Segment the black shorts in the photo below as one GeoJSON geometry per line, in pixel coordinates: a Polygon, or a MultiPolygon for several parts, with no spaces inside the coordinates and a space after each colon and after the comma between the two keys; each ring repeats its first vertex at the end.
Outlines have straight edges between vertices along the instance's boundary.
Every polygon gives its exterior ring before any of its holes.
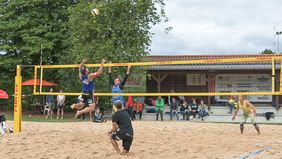
{"type": "Polygon", "coordinates": [[[112,135],[112,137],[113,139],[118,141],[122,140],[122,145],[124,150],[129,151],[132,144],[133,139],[133,135],[125,133],[122,133],[118,131],[116,132],[112,135]]]}
{"type": "Polygon", "coordinates": [[[82,96],[83,102],[85,105],[85,106],[89,106],[89,104],[93,104],[94,102],[93,96],[93,92],[92,91],[90,92],[83,92],[82,96]]]}

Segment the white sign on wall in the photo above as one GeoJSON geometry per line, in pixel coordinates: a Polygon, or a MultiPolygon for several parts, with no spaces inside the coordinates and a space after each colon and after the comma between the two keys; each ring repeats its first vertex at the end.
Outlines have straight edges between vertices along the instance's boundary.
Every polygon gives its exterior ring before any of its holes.
{"type": "MultiPolygon", "coordinates": [[[[215,79],[215,91],[218,92],[271,92],[272,90],[271,76],[267,74],[218,74],[215,79]]],[[[271,95],[263,95],[259,96],[247,96],[248,100],[255,102],[269,102],[273,101],[271,95]]],[[[215,97],[217,101],[226,101],[226,97],[221,96],[217,96],[215,97]]]]}

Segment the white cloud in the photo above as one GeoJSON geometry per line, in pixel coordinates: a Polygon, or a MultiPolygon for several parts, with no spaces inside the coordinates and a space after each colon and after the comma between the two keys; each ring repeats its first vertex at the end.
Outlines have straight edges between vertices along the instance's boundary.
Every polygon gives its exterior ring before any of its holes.
{"type": "Polygon", "coordinates": [[[166,1],[166,13],[169,19],[168,23],[157,25],[152,30],[155,34],[152,40],[151,54],[214,54],[238,53],[245,54],[258,53],[262,51],[266,48],[270,49],[274,49],[273,42],[273,35],[274,33],[273,26],[279,27],[282,31],[282,17],[281,19],[282,7],[280,0],[206,0],[172,0],[170,1],[166,1]],[[174,28],[167,34],[164,33],[165,26],[170,26],[174,28]]]}

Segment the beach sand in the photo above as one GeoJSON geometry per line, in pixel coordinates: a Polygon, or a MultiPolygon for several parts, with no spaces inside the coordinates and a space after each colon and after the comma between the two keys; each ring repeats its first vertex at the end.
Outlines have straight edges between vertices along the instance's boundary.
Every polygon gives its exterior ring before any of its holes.
{"type": "MultiPolygon", "coordinates": [[[[23,132],[16,135],[10,133],[0,137],[0,158],[6,158],[10,159],[14,158],[47,159],[51,158],[66,159],[102,158],[107,159],[164,159],[176,158],[187,159],[191,158],[206,159],[240,158],[249,154],[255,151],[270,147],[270,149],[249,157],[250,158],[282,159],[282,126],[276,125],[260,125],[261,135],[258,135],[252,125],[245,125],[245,132],[242,136],[239,132],[239,124],[233,124],[198,123],[190,122],[178,122],[174,121],[170,122],[150,121],[133,121],[134,131],[134,140],[129,154],[125,156],[118,155],[114,150],[106,134],[111,129],[111,122],[104,123],[100,124],[89,122],[57,123],[23,122],[23,132]]],[[[7,123],[12,126],[12,121],[7,123]]],[[[121,149],[120,141],[119,145],[121,149]]]]}

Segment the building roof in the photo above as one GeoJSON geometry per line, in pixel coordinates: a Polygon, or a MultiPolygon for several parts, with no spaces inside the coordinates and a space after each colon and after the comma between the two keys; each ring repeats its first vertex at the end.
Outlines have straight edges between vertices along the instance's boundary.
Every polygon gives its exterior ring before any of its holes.
{"type": "MultiPolygon", "coordinates": [[[[206,64],[200,64],[178,65],[164,65],[152,66],[148,69],[150,70],[230,70],[234,69],[245,70],[271,70],[271,61],[255,61],[253,62],[231,63],[206,64]]],[[[188,60],[192,60],[221,59],[242,58],[246,58],[263,57],[267,58],[268,57],[282,57],[282,55],[280,54],[273,54],[275,55],[269,54],[251,54],[247,55],[190,55],[164,56],[157,55],[151,56],[147,56],[144,61],[173,61],[188,60]]],[[[276,64],[276,69],[280,69],[280,64],[276,64]]]]}

